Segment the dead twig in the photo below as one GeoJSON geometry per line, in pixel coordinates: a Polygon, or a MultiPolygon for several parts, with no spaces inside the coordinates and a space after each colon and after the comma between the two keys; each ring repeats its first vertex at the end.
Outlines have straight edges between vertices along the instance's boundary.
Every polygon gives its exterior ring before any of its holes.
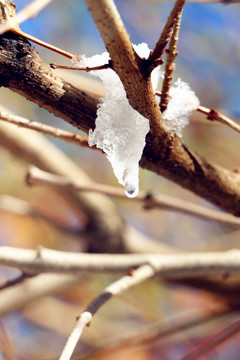
{"type": "Polygon", "coordinates": [[[51,63],[50,66],[51,68],[56,69],[62,69],[73,70],[77,70],[89,72],[95,70],[99,70],[112,69],[112,65],[110,60],[107,64],[97,66],[93,67],[84,67],[74,66],[60,65],[55,63],[51,63]]]}
{"type": "MultiPolygon", "coordinates": [[[[76,134],[47,125],[34,121],[12,114],[8,113],[4,111],[0,110],[0,120],[25,128],[39,132],[45,135],[47,135],[67,142],[76,144],[84,147],[91,148],[88,144],[88,137],[77,134],[76,134]]],[[[92,147],[95,149],[101,151],[101,150],[95,147],[92,147]]]]}
{"type": "MultiPolygon", "coordinates": [[[[137,196],[129,201],[136,201],[142,203],[145,209],[162,209],[170,211],[175,211],[186,214],[226,224],[231,226],[235,226],[239,227],[240,223],[240,218],[234,216],[230,214],[223,213],[223,212],[211,209],[179,199],[178,199],[162,194],[154,195],[140,192],[137,196]]],[[[88,185],[83,185],[66,177],[55,175],[41,170],[35,166],[31,166],[28,171],[26,178],[27,184],[31,186],[40,185],[45,185],[83,192],[93,192],[124,199],[128,199],[122,189],[104,184],[92,183],[88,185]]]]}
{"type": "Polygon", "coordinates": [[[240,133],[240,125],[226,116],[220,113],[214,109],[212,107],[211,109],[201,106],[199,106],[196,110],[206,115],[207,116],[207,120],[214,121],[218,122],[229,127],[235,131],[239,133],[240,133]]]}
{"type": "Polygon", "coordinates": [[[143,265],[134,271],[129,275],[123,277],[110,285],[97,297],[88,305],[84,311],[80,316],[71,334],[70,335],[61,355],[59,360],[68,360],[70,359],[77,344],[85,327],[90,325],[93,315],[112,297],[118,295],[123,292],[136,285],[154,276],[155,272],[154,268],[149,265],[143,265]]]}

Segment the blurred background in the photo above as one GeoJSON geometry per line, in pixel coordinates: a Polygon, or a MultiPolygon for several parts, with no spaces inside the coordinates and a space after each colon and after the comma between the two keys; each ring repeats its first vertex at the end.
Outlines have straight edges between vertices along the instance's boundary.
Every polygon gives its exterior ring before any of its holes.
{"type": "MultiPolygon", "coordinates": [[[[240,80],[239,3],[187,3],[184,9],[178,47],[179,53],[176,62],[175,81],[179,78],[188,83],[198,96],[202,106],[214,108],[238,122],[240,115],[240,80]]],[[[141,330],[145,332],[153,321],[156,326],[180,319],[193,318],[222,307],[221,301],[206,293],[178,286],[166,286],[155,280],[139,286],[111,302],[99,312],[76,352],[89,351],[96,347],[141,330]]],[[[76,285],[65,291],[59,292],[57,297],[50,295],[22,306],[14,311],[3,316],[3,324],[11,342],[17,359],[56,359],[74,323],[74,319],[93,297],[112,281],[115,277],[86,276],[76,285]]],[[[208,221],[166,211],[144,211],[140,205],[128,200],[117,200],[116,204],[122,217],[142,233],[169,245],[188,251],[199,251],[222,250],[239,247],[239,230],[208,221]]],[[[54,0],[35,18],[27,21],[21,25],[23,31],[74,54],[90,56],[106,50],[83,0],[54,0]]],[[[60,197],[45,188],[30,189],[24,185],[27,164],[9,154],[5,149],[1,147],[0,158],[0,180],[1,194],[26,201],[35,206],[39,211],[62,223],[78,229],[84,228],[84,223],[60,197]]],[[[43,220],[17,214],[2,208],[0,212],[0,244],[29,248],[36,248],[38,244],[51,248],[74,251],[81,250],[81,239],[72,232],[64,232],[43,220]]],[[[183,132],[183,141],[210,161],[231,169],[240,166],[239,134],[218,124],[208,122],[202,114],[193,113],[190,124],[183,132]]],[[[229,316],[193,330],[178,333],[175,337],[142,346],[118,349],[107,355],[99,355],[97,359],[157,359],[176,360],[233,320],[229,316]]],[[[145,42],[153,49],[172,8],[172,3],[117,0],[116,4],[134,44],[145,42]]],[[[96,182],[118,186],[110,165],[103,154],[53,139],[47,139],[69,156],[96,182]]],[[[17,115],[75,132],[79,131],[68,124],[7,89],[0,88],[1,103],[17,115]]],[[[140,189],[156,193],[163,193],[211,207],[212,205],[174,184],[152,173],[140,169],[140,189]]],[[[239,335],[210,354],[207,359],[239,359],[238,348],[239,335]]],[[[42,47],[35,45],[43,61],[71,65],[70,61],[42,47]]],[[[61,70],[60,75],[81,88],[84,76],[90,79],[91,75],[61,70]]],[[[15,276],[14,272],[2,270],[0,275],[3,282],[15,276]]],[[[26,0],[15,0],[18,11],[31,2],[26,0]]],[[[11,359],[3,355],[0,359],[11,359]]]]}

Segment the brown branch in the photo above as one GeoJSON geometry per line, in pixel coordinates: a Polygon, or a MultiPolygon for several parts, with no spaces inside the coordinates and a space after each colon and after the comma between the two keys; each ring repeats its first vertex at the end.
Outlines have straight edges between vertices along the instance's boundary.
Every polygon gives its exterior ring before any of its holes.
{"type": "Polygon", "coordinates": [[[177,55],[178,55],[177,48],[180,26],[183,8],[178,14],[175,23],[169,44],[169,48],[166,52],[167,54],[167,58],[165,68],[164,80],[163,80],[161,96],[160,105],[161,112],[164,112],[166,110],[169,100],[169,91],[171,87],[172,80],[172,76],[175,66],[174,62],[177,55]]]}
{"type": "MultiPolygon", "coordinates": [[[[0,110],[0,120],[16,125],[19,127],[21,127],[39,132],[46,135],[71,143],[85,147],[90,148],[91,150],[91,148],[88,143],[88,137],[77,134],[76,134],[47,125],[34,121],[29,120],[25,118],[8,113],[4,111],[0,110]]],[[[100,151],[102,150],[95,148],[100,151]]]]}
{"type": "Polygon", "coordinates": [[[51,68],[56,69],[61,69],[76,70],[89,72],[95,70],[102,70],[112,68],[111,61],[110,61],[106,64],[93,67],[84,67],[74,66],[60,65],[55,63],[51,63],[50,66],[51,68]]]}
{"type": "Polygon", "coordinates": [[[149,69],[151,70],[159,64],[156,64],[156,60],[160,60],[162,56],[165,48],[166,48],[167,44],[169,41],[171,36],[177,20],[179,16],[182,12],[184,6],[186,2],[186,0],[176,0],[176,1],[170,15],[162,32],[159,39],[150,55],[148,59],[149,65],[149,69]]]}
{"type": "MultiPolygon", "coordinates": [[[[121,78],[125,77],[125,88],[132,106],[142,114],[150,119],[152,126],[152,133],[147,136],[147,143],[140,163],[142,167],[165,177],[190,190],[232,213],[236,215],[240,215],[240,175],[216,165],[210,163],[194,152],[181,142],[179,138],[167,132],[160,126],[161,116],[151,88],[150,80],[138,72],[138,57],[129,69],[128,65],[135,56],[132,51],[128,62],[122,53],[121,62],[116,66],[118,57],[116,55],[113,64],[114,70],[122,68],[121,78]]],[[[3,34],[0,40],[0,84],[20,94],[70,123],[86,132],[94,128],[98,101],[72,86],[61,78],[55,76],[54,72],[45,65],[31,45],[24,39],[14,34],[3,34]]],[[[109,36],[109,46],[112,50],[111,59],[117,49],[119,42],[114,43],[114,36],[110,37],[112,32],[108,30],[109,36]]],[[[0,0],[0,18],[6,19],[5,4],[0,0]]],[[[100,9],[100,2],[93,1],[93,6],[97,4],[100,9]]],[[[144,65],[144,61],[140,59],[140,65],[144,65]]],[[[107,18],[105,23],[110,25],[107,18]]],[[[98,17],[101,18],[101,10],[98,17]]]]}
{"type": "Polygon", "coordinates": [[[207,120],[214,121],[216,121],[226,126],[227,126],[237,132],[240,133],[240,125],[226,116],[220,113],[214,109],[209,109],[205,107],[201,106],[199,106],[196,110],[206,115],[207,116],[207,120]]]}
{"type": "Polygon", "coordinates": [[[130,274],[121,278],[105,288],[105,290],[91,302],[80,316],[73,330],[70,335],[61,355],[59,360],[69,360],[80,338],[85,327],[90,325],[91,321],[93,317],[100,308],[110,299],[114,296],[118,295],[132,287],[154,276],[155,272],[154,268],[149,265],[142,265],[130,274]]]}
{"type": "Polygon", "coordinates": [[[134,50],[128,34],[121,19],[113,0],[100,0],[97,2],[94,0],[85,0],[85,1],[109,53],[111,60],[113,69],[118,75],[121,80],[126,92],[129,103],[133,108],[145,117],[149,119],[151,132],[156,135],[162,133],[163,130],[161,126],[162,116],[157,105],[151,83],[150,72],[147,74],[146,67],[146,60],[140,58],[134,50]]]}
{"type": "Polygon", "coordinates": [[[127,198],[124,191],[117,187],[94,183],[87,185],[83,185],[75,181],[71,181],[69,178],[56,175],[43,171],[36,167],[31,166],[28,171],[26,178],[27,184],[31,186],[41,185],[45,185],[62,188],[63,189],[70,189],[74,191],[87,192],[95,192],[114,197],[132,201],[136,201],[142,203],[145,209],[162,209],[170,211],[174,211],[198,217],[232,226],[240,227],[240,219],[231,215],[182,200],[171,197],[163,194],[153,195],[140,192],[135,198],[131,199],[127,198]]]}
{"type": "Polygon", "coordinates": [[[68,52],[50,44],[43,41],[35,37],[20,30],[19,29],[11,28],[10,31],[18,35],[35,43],[39,45],[57,53],[71,59],[74,58],[74,55],[68,52]]]}

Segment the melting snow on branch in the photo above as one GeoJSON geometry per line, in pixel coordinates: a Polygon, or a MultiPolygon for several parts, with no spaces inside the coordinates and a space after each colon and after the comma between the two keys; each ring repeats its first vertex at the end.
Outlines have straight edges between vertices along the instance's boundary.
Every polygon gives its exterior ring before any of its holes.
{"type": "MultiPolygon", "coordinates": [[[[106,88],[106,94],[102,101],[98,106],[96,124],[95,129],[89,131],[89,146],[95,145],[103,150],[106,154],[113,168],[114,173],[119,181],[125,188],[126,196],[133,197],[137,195],[139,186],[138,185],[139,162],[145,145],[145,138],[149,130],[149,120],[142,116],[129,105],[124,88],[117,74],[111,69],[104,69],[106,70],[91,71],[91,74],[100,77],[106,88]]],[[[177,134],[181,134],[181,130],[188,122],[188,114],[198,106],[198,101],[195,95],[190,89],[188,85],[179,80],[174,87],[170,89],[170,100],[169,105],[164,114],[164,125],[167,130],[174,130],[177,134]]],[[[84,67],[92,67],[106,64],[110,60],[108,52],[105,52],[101,55],[96,55],[90,58],[82,56],[77,65],[84,67]]],[[[135,51],[142,57],[148,58],[150,50],[144,43],[134,47],[135,51]]],[[[160,75],[160,69],[159,67],[152,72],[152,81],[153,89],[156,90],[160,75]]]]}
{"type": "Polygon", "coordinates": [[[197,97],[194,92],[190,89],[189,85],[179,79],[174,85],[176,86],[171,87],[169,92],[170,98],[167,108],[163,113],[163,118],[164,120],[163,125],[165,129],[169,131],[174,130],[178,136],[182,137],[182,130],[185,126],[189,124],[189,120],[188,118],[191,112],[196,109],[199,105],[199,101],[197,97]]]}
{"type": "MultiPolygon", "coordinates": [[[[136,196],[138,192],[138,178],[139,168],[138,164],[142,154],[143,149],[145,145],[145,139],[146,135],[149,131],[149,120],[142,116],[129,105],[124,88],[117,74],[111,69],[91,71],[92,74],[101,78],[106,88],[106,94],[99,106],[97,112],[96,126],[94,131],[90,130],[89,135],[89,146],[95,145],[103,150],[106,154],[113,168],[114,173],[120,183],[125,187],[126,195],[130,197],[136,196]]],[[[80,61],[79,66],[85,66],[92,67],[108,63],[109,59],[109,54],[105,52],[101,55],[97,55],[90,58],[85,58],[81,56],[82,60],[80,61]]],[[[140,55],[147,57],[150,51],[145,43],[139,49],[140,55]]]]}

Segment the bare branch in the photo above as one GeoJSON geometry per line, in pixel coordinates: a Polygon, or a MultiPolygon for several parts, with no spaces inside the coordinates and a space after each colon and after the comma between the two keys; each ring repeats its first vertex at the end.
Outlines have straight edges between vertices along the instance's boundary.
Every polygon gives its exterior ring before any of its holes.
{"type": "Polygon", "coordinates": [[[143,265],[131,273],[131,275],[125,276],[110,285],[97,297],[91,302],[80,316],[67,342],[61,355],[59,360],[69,360],[80,338],[84,328],[89,325],[91,321],[94,314],[112,297],[118,295],[132,287],[152,277],[155,273],[154,268],[149,265],[143,265]]]}
{"type": "Polygon", "coordinates": [[[209,109],[205,107],[201,106],[200,105],[197,109],[197,111],[198,111],[206,115],[207,115],[207,119],[211,121],[216,121],[231,128],[232,129],[237,132],[240,133],[240,125],[226,116],[220,113],[214,109],[209,109]]]}
{"type": "Polygon", "coordinates": [[[186,356],[185,356],[180,360],[193,360],[198,359],[200,355],[205,354],[212,350],[217,346],[221,344],[225,341],[229,339],[231,337],[237,334],[240,330],[240,321],[237,321],[215,335],[214,337],[201,346],[196,349],[186,356]]]}
{"type": "MultiPolygon", "coordinates": [[[[84,147],[91,148],[88,144],[88,137],[77,134],[76,134],[47,125],[34,121],[29,120],[25,118],[12,114],[8,113],[4,111],[0,110],[0,120],[2,120],[12,124],[32,130],[37,131],[41,133],[67,142],[76,144],[84,147]]],[[[94,149],[99,150],[95,146],[94,149]]]]}
{"type": "Polygon", "coordinates": [[[148,60],[150,62],[149,66],[151,70],[159,64],[155,61],[161,59],[162,56],[168,42],[169,41],[173,31],[173,29],[178,18],[181,13],[186,1],[187,0],[176,0],[176,1],[170,15],[162,32],[159,39],[149,57],[148,60]]]}
{"type": "Polygon", "coordinates": [[[11,28],[10,31],[27,39],[35,43],[48,49],[66,57],[71,59],[74,58],[74,55],[68,52],[50,44],[43,41],[35,37],[20,30],[19,29],[11,28]]]}
{"type": "Polygon", "coordinates": [[[171,87],[172,80],[172,76],[175,66],[174,62],[177,55],[178,55],[177,48],[178,39],[179,33],[182,14],[182,13],[183,8],[178,14],[175,23],[169,44],[169,48],[166,52],[167,54],[167,58],[165,68],[164,80],[163,80],[161,97],[160,106],[161,112],[165,112],[163,111],[166,110],[169,100],[169,91],[171,87]]]}
{"type": "Polygon", "coordinates": [[[211,209],[176,198],[161,194],[156,195],[148,194],[141,192],[134,198],[130,200],[130,199],[126,197],[125,193],[122,189],[115,187],[96,183],[92,183],[88,185],[82,185],[75,181],[72,181],[66,177],[58,176],[41,170],[35,167],[31,166],[28,171],[26,179],[29,186],[38,185],[48,185],[83,192],[95,192],[114,197],[132,201],[136,201],[142,203],[145,209],[162,209],[170,211],[175,211],[213,221],[216,221],[227,225],[240,227],[240,220],[238,217],[215,210],[211,209]]]}
{"type": "Polygon", "coordinates": [[[17,277],[11,280],[6,281],[4,284],[0,285],[0,291],[4,290],[5,289],[13,286],[14,285],[22,283],[24,281],[30,277],[32,277],[32,275],[30,275],[22,273],[23,274],[21,274],[17,277]]]}
{"type": "Polygon", "coordinates": [[[13,267],[28,274],[35,274],[41,272],[69,273],[80,274],[84,272],[111,273],[124,273],[130,269],[134,268],[147,264],[154,267],[157,275],[166,280],[189,279],[197,279],[207,275],[207,277],[216,276],[223,277],[224,282],[226,273],[231,277],[232,275],[240,276],[240,250],[231,250],[224,252],[197,253],[157,254],[96,254],[72,253],[41,248],[37,250],[29,250],[10,247],[0,247],[0,265],[9,267],[13,267]]]}
{"type": "Polygon", "coordinates": [[[51,63],[50,66],[51,68],[56,69],[61,69],[76,70],[89,72],[95,70],[102,70],[112,68],[111,61],[110,61],[106,64],[93,67],[84,67],[74,66],[60,65],[55,63],[51,63]]]}

